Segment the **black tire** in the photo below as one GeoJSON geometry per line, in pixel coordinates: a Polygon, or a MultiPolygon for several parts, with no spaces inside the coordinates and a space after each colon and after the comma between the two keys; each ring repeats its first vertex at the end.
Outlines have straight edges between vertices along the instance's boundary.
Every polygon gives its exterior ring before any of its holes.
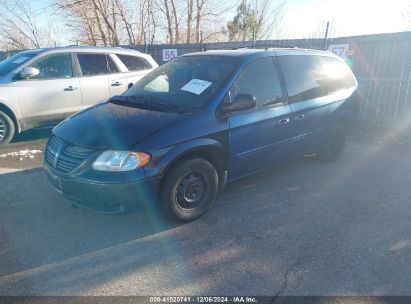
{"type": "Polygon", "coordinates": [[[343,124],[337,123],[331,130],[328,135],[326,139],[323,147],[320,153],[320,158],[323,162],[328,163],[334,162],[338,161],[341,157],[345,149],[346,143],[347,133],[346,129],[343,124]]]}
{"type": "Polygon", "coordinates": [[[214,202],[218,191],[218,175],[216,170],[211,163],[203,159],[194,158],[186,160],[179,163],[170,170],[165,177],[160,194],[161,203],[161,209],[164,215],[169,218],[171,217],[182,221],[191,221],[198,218],[208,211],[214,202]]]}
{"type": "Polygon", "coordinates": [[[5,113],[1,111],[0,112],[0,146],[10,143],[10,142],[13,138],[15,133],[15,126],[11,118],[5,113]]]}

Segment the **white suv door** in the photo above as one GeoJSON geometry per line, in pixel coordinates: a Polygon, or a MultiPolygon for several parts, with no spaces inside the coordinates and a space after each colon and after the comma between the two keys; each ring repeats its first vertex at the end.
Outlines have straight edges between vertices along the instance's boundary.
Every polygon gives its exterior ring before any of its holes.
{"type": "Polygon", "coordinates": [[[121,54],[116,54],[112,55],[114,59],[125,71],[121,76],[116,76],[119,78],[117,79],[113,77],[110,82],[112,86],[119,82],[123,83],[123,80],[125,80],[127,84],[126,90],[147,74],[157,66],[154,62],[150,62],[142,56],[138,56],[121,54]]]}
{"type": "Polygon", "coordinates": [[[122,66],[122,63],[118,61],[118,59],[112,55],[107,55],[107,60],[109,68],[110,73],[109,78],[109,84],[110,96],[120,95],[127,91],[129,87],[128,76],[126,72],[126,68],[122,66]]]}
{"type": "Polygon", "coordinates": [[[79,80],[81,89],[82,99],[82,103],[85,108],[107,100],[110,96],[109,83],[109,71],[106,54],[98,53],[77,53],[76,55],[82,76],[79,80]]]}
{"type": "Polygon", "coordinates": [[[70,53],[57,53],[43,56],[27,66],[33,67],[38,69],[40,73],[29,79],[16,80],[15,84],[21,115],[23,117],[22,121],[26,128],[37,127],[55,123],[62,120],[71,114],[76,112],[82,108],[81,103],[81,95],[79,87],[79,79],[73,76],[72,58],[70,53]]]}

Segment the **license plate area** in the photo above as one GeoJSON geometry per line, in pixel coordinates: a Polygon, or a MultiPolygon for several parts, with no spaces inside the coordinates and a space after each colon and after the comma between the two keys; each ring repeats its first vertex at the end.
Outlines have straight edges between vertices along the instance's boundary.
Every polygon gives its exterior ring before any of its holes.
{"type": "Polygon", "coordinates": [[[49,172],[47,172],[49,182],[57,191],[61,193],[62,191],[61,181],[59,177],[49,172]]]}

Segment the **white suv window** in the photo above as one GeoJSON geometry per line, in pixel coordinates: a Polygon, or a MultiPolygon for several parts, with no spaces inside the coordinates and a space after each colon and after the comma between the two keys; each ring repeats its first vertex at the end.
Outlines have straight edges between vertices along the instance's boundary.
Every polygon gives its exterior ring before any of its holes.
{"type": "Polygon", "coordinates": [[[68,54],[59,54],[51,55],[41,58],[30,66],[38,69],[41,72],[36,76],[31,79],[39,79],[41,80],[48,79],[69,78],[73,76],[71,54],[67,53],[68,54]]]}
{"type": "Polygon", "coordinates": [[[77,54],[77,56],[83,76],[88,76],[105,75],[109,74],[109,69],[107,59],[105,54],[77,54]]]}
{"type": "Polygon", "coordinates": [[[148,69],[152,68],[152,66],[143,58],[134,56],[126,55],[116,54],[118,58],[122,61],[129,71],[136,71],[148,69]]]}
{"type": "Polygon", "coordinates": [[[118,68],[110,56],[106,55],[107,63],[109,68],[110,74],[114,74],[119,72],[119,69],[118,68]]]}

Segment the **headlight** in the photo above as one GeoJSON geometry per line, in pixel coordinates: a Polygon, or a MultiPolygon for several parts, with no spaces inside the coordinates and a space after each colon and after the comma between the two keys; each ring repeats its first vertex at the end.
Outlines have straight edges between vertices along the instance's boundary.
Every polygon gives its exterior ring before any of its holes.
{"type": "Polygon", "coordinates": [[[92,166],[94,170],[103,171],[120,172],[124,171],[128,171],[136,169],[141,168],[148,164],[151,158],[149,154],[141,152],[117,151],[106,151],[101,153],[98,158],[94,161],[92,166]]]}

